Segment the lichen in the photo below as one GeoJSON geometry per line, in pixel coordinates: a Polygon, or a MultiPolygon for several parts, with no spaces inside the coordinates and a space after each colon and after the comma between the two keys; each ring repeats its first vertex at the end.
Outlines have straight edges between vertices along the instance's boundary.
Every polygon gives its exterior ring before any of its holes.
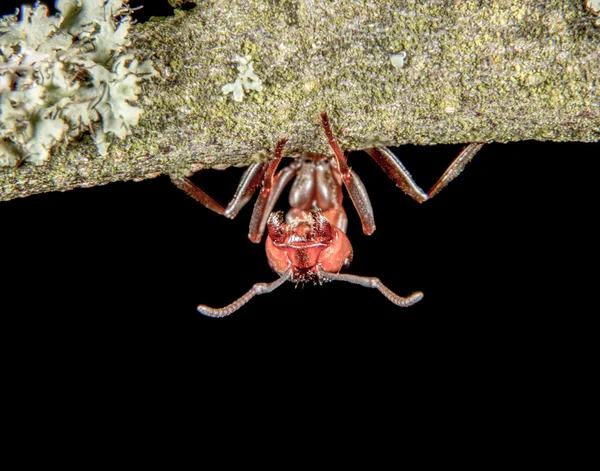
{"type": "Polygon", "coordinates": [[[222,93],[226,95],[233,92],[233,100],[239,102],[243,101],[244,91],[249,92],[253,90],[259,92],[263,90],[262,82],[254,72],[252,57],[249,55],[243,57],[235,55],[234,61],[238,63],[237,67],[238,71],[238,75],[235,81],[227,84],[222,87],[222,93]]]}
{"type": "Polygon", "coordinates": [[[400,51],[399,53],[390,55],[390,61],[393,67],[397,70],[399,70],[403,68],[407,54],[406,51],[400,51]]]}
{"type": "MultiPolygon", "coordinates": [[[[599,17],[600,17],[600,0],[587,0],[586,4],[591,12],[595,15],[599,17]]],[[[596,27],[600,28],[600,18],[599,18],[593,23],[596,27]]]]}
{"type": "Polygon", "coordinates": [[[489,8],[481,8],[480,0],[462,0],[455,2],[409,2],[397,0],[372,0],[363,3],[340,0],[209,0],[176,16],[152,19],[132,27],[133,46],[144,55],[151,55],[162,76],[146,85],[138,103],[148,110],[125,142],[114,138],[107,158],[99,158],[90,135],[66,146],[61,144],[47,165],[0,170],[0,201],[31,194],[168,174],[183,176],[208,167],[244,166],[269,157],[268,151],[283,136],[289,136],[285,157],[294,158],[306,152],[326,153],[331,151],[317,119],[321,110],[328,110],[334,133],[345,152],[380,145],[390,146],[538,140],[597,142],[600,136],[600,74],[599,63],[600,36],[589,22],[598,18],[584,9],[582,0],[508,1],[489,2],[489,8]],[[222,94],[222,86],[237,79],[234,55],[253,55],[256,74],[264,81],[262,93],[252,92],[241,104],[222,94]],[[408,51],[404,67],[399,71],[390,64],[389,54],[408,51]],[[71,153],[81,160],[75,166],[71,153]],[[58,174],[60,184],[52,180],[58,174]]]}
{"type": "Polygon", "coordinates": [[[47,7],[39,2],[32,6],[25,5],[13,15],[0,18],[0,166],[17,166],[26,161],[38,165],[48,161],[51,149],[64,140],[71,140],[86,131],[90,131],[99,154],[106,155],[110,135],[123,139],[131,133],[130,128],[138,123],[142,108],[131,104],[139,98],[141,82],[154,75],[155,71],[149,61],[139,63],[131,53],[123,53],[130,44],[128,36],[131,23],[131,13],[126,0],[57,0],[55,6],[59,13],[49,17],[47,7]]]}

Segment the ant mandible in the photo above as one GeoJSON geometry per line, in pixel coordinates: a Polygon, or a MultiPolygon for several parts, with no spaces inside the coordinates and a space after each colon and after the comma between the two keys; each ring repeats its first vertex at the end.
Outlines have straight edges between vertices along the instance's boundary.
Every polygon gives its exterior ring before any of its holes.
{"type": "MultiPolygon", "coordinates": [[[[334,156],[308,153],[276,173],[287,138],[280,139],[276,145],[273,160],[251,164],[245,172],[231,201],[225,208],[185,177],[170,177],[174,184],[204,206],[232,220],[261,186],[250,222],[249,239],[258,244],[267,227],[266,253],[270,266],[280,277],[271,283],[256,283],[248,292],[232,303],[222,308],[213,308],[200,304],[197,309],[200,313],[213,317],[224,317],[236,311],[255,296],[271,292],[287,280],[295,282],[318,281],[344,281],[379,290],[391,302],[402,307],[412,306],[423,298],[423,292],[416,292],[405,298],[395,294],[377,278],[340,273],[341,269],[349,266],[353,255],[352,247],[346,233],[347,217],[342,204],[342,183],[345,187],[362,221],[363,232],[370,236],[375,230],[373,210],[365,187],[356,173],[348,166],[347,159],[332,133],[326,111],[320,113],[322,125],[334,156]],[[283,211],[271,212],[284,187],[294,179],[289,195],[290,210],[284,216],[283,211]]],[[[462,171],[465,166],[482,147],[482,143],[473,143],[466,146],[427,194],[415,183],[408,171],[396,156],[387,147],[375,147],[365,150],[395,183],[409,196],[420,203],[432,198],[462,171]]]]}

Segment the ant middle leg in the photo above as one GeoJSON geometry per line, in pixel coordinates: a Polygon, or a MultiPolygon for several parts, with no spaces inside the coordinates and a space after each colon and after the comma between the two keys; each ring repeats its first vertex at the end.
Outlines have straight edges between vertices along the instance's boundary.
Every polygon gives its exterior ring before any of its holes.
{"type": "Polygon", "coordinates": [[[178,177],[170,176],[171,181],[176,187],[180,189],[207,208],[223,216],[233,219],[247,202],[248,202],[256,190],[261,184],[266,168],[267,162],[262,163],[256,163],[249,166],[244,173],[233,197],[229,204],[225,208],[186,177],[178,177]]]}
{"type": "Polygon", "coordinates": [[[171,181],[180,189],[207,208],[223,216],[233,219],[251,198],[258,188],[262,187],[254,207],[252,218],[250,223],[249,238],[254,242],[259,242],[265,229],[268,216],[286,184],[292,179],[297,170],[297,166],[292,165],[275,174],[282,157],[283,149],[288,138],[281,138],[276,145],[273,159],[266,162],[251,164],[244,173],[232,199],[225,208],[187,178],[171,176],[171,181]]]}
{"type": "Polygon", "coordinates": [[[178,177],[170,176],[171,181],[175,186],[183,191],[195,200],[207,208],[221,215],[224,215],[225,209],[222,205],[215,200],[193,183],[187,177],[178,177]]]}

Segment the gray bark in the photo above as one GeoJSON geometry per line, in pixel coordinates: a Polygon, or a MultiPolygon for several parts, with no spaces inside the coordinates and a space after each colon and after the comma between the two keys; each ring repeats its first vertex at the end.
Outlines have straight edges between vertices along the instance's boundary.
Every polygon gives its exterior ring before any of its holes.
{"type": "Polygon", "coordinates": [[[329,152],[317,116],[326,108],[343,149],[351,151],[379,145],[425,144],[536,140],[597,142],[600,138],[600,29],[594,26],[596,19],[581,0],[477,1],[473,0],[447,1],[372,0],[363,2],[319,0],[213,0],[200,3],[196,10],[136,25],[134,44],[140,57],[151,56],[161,75],[145,86],[141,104],[145,111],[139,126],[126,141],[113,141],[107,157],[99,157],[89,138],[61,146],[46,165],[0,169],[1,201],[43,192],[97,185],[114,181],[151,178],[161,174],[187,175],[204,168],[238,166],[269,157],[269,150],[282,135],[290,137],[285,156],[293,157],[307,151],[329,152]],[[256,75],[263,81],[263,90],[246,93],[241,103],[222,93],[222,86],[237,79],[235,56],[251,55],[256,75]],[[391,57],[401,53],[404,57],[403,65],[392,66],[391,57]]]}

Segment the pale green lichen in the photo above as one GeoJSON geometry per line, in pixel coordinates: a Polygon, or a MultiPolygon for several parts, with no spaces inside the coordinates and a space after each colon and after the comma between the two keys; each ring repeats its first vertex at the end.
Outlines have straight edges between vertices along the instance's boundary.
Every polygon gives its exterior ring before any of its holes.
{"type": "Polygon", "coordinates": [[[25,5],[16,14],[0,18],[0,166],[16,166],[26,161],[35,164],[42,164],[49,158],[50,150],[64,139],[72,139],[86,131],[91,131],[98,153],[105,155],[109,144],[107,137],[113,135],[123,140],[130,132],[130,126],[137,125],[142,109],[129,103],[137,100],[141,91],[140,83],[156,73],[148,60],[140,64],[132,54],[122,52],[131,42],[127,36],[131,23],[131,11],[127,6],[127,0],[57,0],[55,5],[60,14],[49,16],[46,5],[36,3],[33,7],[25,5]]]}
{"type": "Polygon", "coordinates": [[[399,70],[403,68],[407,54],[406,51],[402,51],[398,53],[390,55],[390,61],[393,67],[397,70],[399,70]]]}
{"type": "MultiPolygon", "coordinates": [[[[587,0],[586,4],[592,13],[597,16],[600,16],[600,0],[587,0]]],[[[597,19],[594,24],[596,27],[600,27],[600,19],[597,19]]]]}
{"type": "Polygon", "coordinates": [[[244,91],[249,92],[253,90],[259,92],[263,90],[262,82],[258,77],[253,70],[253,63],[252,58],[249,54],[243,57],[235,55],[234,61],[238,63],[237,67],[238,71],[238,76],[234,82],[226,84],[222,88],[222,93],[226,95],[233,92],[233,100],[237,102],[243,101],[244,91]]]}

